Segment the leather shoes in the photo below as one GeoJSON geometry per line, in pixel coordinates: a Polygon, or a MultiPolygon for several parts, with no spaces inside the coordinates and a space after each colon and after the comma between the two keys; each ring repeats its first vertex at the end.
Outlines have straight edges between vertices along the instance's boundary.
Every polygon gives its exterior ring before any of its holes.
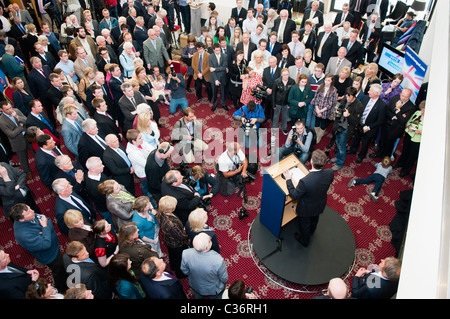
{"type": "Polygon", "coordinates": [[[211,110],[211,111],[215,111],[217,107],[217,105],[215,106],[213,106],[211,110]]]}
{"type": "Polygon", "coordinates": [[[296,232],[295,234],[295,238],[302,246],[307,247],[307,246],[303,241],[299,232],[296,232]]]}
{"type": "Polygon", "coordinates": [[[362,163],[363,159],[361,158],[357,158],[355,162],[359,164],[362,163]]]}
{"type": "Polygon", "coordinates": [[[224,110],[228,111],[230,109],[225,105],[223,106],[224,110]]]}

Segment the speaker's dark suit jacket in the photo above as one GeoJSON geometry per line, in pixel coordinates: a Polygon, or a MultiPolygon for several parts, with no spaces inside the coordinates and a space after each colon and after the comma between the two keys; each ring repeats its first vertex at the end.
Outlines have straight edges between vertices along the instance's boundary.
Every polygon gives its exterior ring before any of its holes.
{"type": "Polygon", "coordinates": [[[292,180],[287,180],[286,182],[289,194],[294,200],[298,200],[296,211],[297,215],[301,217],[318,217],[324,210],[327,203],[327,192],[334,178],[334,172],[330,169],[323,169],[318,171],[311,171],[299,181],[298,185],[294,188],[292,180]]]}
{"type": "MultiPolygon", "coordinates": [[[[291,32],[295,30],[296,30],[296,24],[293,20],[288,18],[287,22],[286,20],[286,25],[283,34],[283,43],[286,44],[292,41],[291,32]]],[[[278,31],[280,25],[281,19],[279,16],[274,22],[274,26],[272,30],[273,31],[278,31]]]]}
{"type": "Polygon", "coordinates": [[[25,293],[28,287],[32,282],[31,277],[32,276],[26,273],[28,270],[13,264],[9,262],[8,267],[14,268],[18,272],[6,273],[0,273],[0,299],[25,299],[25,293]]]}
{"type": "Polygon", "coordinates": [[[80,283],[85,284],[87,289],[92,291],[93,296],[94,294],[94,299],[112,299],[113,293],[108,279],[108,275],[107,271],[98,264],[91,262],[86,261],[74,263],[68,255],[64,253],[63,257],[63,261],[66,271],[69,275],[73,274],[73,269],[71,269],[70,265],[75,265],[80,268],[78,268],[80,277],[78,278],[80,283]]]}
{"type": "MultiPolygon", "coordinates": [[[[111,173],[111,177],[116,180],[119,184],[123,185],[131,194],[135,195],[134,175],[130,173],[131,171],[129,166],[119,154],[109,146],[107,146],[103,154],[103,161],[104,165],[108,168],[111,173]]],[[[126,154],[125,148],[121,145],[118,147],[126,154]]]]}
{"type": "Polygon", "coordinates": [[[360,277],[354,276],[352,282],[352,286],[351,293],[352,297],[359,299],[390,299],[397,291],[398,286],[398,282],[395,282],[384,279],[379,276],[370,273],[360,277]]]}
{"type": "Polygon", "coordinates": [[[161,187],[161,195],[164,196],[166,195],[171,196],[177,199],[177,205],[175,211],[172,213],[179,218],[184,226],[188,219],[190,212],[196,208],[200,202],[200,196],[194,196],[195,189],[191,191],[180,187],[170,185],[165,182],[162,182],[161,187]]]}

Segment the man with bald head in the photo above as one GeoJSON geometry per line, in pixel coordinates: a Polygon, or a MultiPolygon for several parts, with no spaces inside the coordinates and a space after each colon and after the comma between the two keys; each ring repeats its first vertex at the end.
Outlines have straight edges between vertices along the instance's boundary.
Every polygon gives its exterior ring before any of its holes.
{"type": "Polygon", "coordinates": [[[312,299],[347,299],[348,297],[348,289],[347,285],[343,279],[339,278],[332,278],[329,282],[327,291],[322,294],[316,296],[311,298],[312,299]]]}
{"type": "Polygon", "coordinates": [[[190,248],[183,251],[182,256],[181,268],[182,272],[188,276],[189,280],[189,285],[193,288],[195,299],[203,299],[207,298],[212,299],[221,299],[228,279],[228,275],[226,266],[223,257],[215,251],[211,249],[212,244],[211,237],[207,234],[202,232],[195,236],[193,240],[193,248],[190,248]]]}
{"type": "Polygon", "coordinates": [[[386,156],[391,157],[396,140],[402,136],[407,122],[412,115],[417,109],[410,99],[412,93],[410,88],[404,88],[399,95],[392,98],[387,105],[386,110],[386,120],[385,124],[382,128],[379,144],[379,151],[369,157],[373,158],[382,158],[386,156]]]}

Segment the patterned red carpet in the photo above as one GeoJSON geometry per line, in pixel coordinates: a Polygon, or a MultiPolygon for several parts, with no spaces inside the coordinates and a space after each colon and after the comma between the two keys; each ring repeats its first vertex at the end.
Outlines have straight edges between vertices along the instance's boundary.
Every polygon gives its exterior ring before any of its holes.
{"type": "MultiPolygon", "coordinates": [[[[347,184],[352,177],[364,178],[373,173],[373,164],[377,162],[367,157],[363,163],[355,164],[355,155],[348,155],[344,168],[335,174],[335,179],[329,191],[328,205],[342,216],[352,229],[356,244],[355,263],[349,274],[344,278],[351,288],[351,279],[359,267],[365,267],[372,263],[379,263],[381,259],[396,254],[390,242],[391,236],[389,224],[396,213],[394,203],[399,198],[399,192],[413,187],[413,182],[410,177],[399,178],[397,169],[386,180],[377,203],[373,203],[369,195],[373,185],[361,185],[348,189],[347,184]]],[[[251,244],[248,240],[249,230],[254,219],[260,211],[262,180],[262,172],[267,163],[262,162],[256,180],[247,185],[248,203],[244,203],[243,198],[235,195],[225,198],[219,194],[213,199],[210,207],[208,224],[215,228],[221,248],[221,254],[226,261],[229,277],[228,285],[238,279],[244,280],[247,286],[252,286],[257,297],[261,299],[309,299],[327,286],[315,287],[305,287],[287,282],[266,270],[252,253],[251,244]],[[250,216],[241,220],[237,217],[241,207],[245,207],[250,216]]],[[[239,127],[239,123],[231,119],[234,108],[226,111],[219,107],[215,112],[211,112],[211,106],[207,103],[198,103],[194,93],[189,93],[188,97],[191,106],[196,112],[197,119],[202,120],[204,125],[204,139],[208,142],[222,138],[218,133],[208,129],[217,128],[225,135],[226,129],[239,127]]],[[[12,262],[25,267],[38,269],[42,276],[49,276],[49,270],[36,262],[34,258],[17,244],[14,238],[13,226],[10,220],[2,216],[0,220],[0,244],[11,256],[12,262]]],[[[54,219],[53,209],[56,195],[50,193],[40,180],[34,164],[34,159],[30,153],[29,163],[32,168],[34,177],[28,184],[37,196],[37,202],[42,212],[54,219]]],[[[174,115],[169,115],[168,106],[160,104],[162,117],[160,122],[166,126],[161,129],[161,141],[170,141],[169,134],[175,122],[182,116],[179,108],[174,115]]],[[[332,136],[329,132],[315,148],[325,149],[332,136]]],[[[189,286],[187,278],[182,281],[189,299],[194,296],[189,286]]],[[[64,253],[68,238],[59,233],[61,249],[64,253]]],[[[208,171],[214,172],[214,163],[210,160],[203,164],[208,171]]],[[[139,183],[136,183],[137,194],[141,194],[139,183]]],[[[270,128],[270,121],[265,123],[264,127],[270,128]]],[[[396,155],[400,154],[401,146],[400,144],[396,155]]],[[[280,142],[284,143],[284,134],[280,142]]],[[[333,165],[327,163],[327,168],[333,165]]],[[[217,157],[221,154],[212,154],[217,157]]]]}

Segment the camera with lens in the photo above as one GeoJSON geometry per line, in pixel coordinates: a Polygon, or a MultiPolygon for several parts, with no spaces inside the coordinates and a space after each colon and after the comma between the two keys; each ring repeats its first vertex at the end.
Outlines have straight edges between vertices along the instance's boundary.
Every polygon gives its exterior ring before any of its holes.
{"type": "Polygon", "coordinates": [[[347,129],[346,125],[347,119],[343,114],[344,114],[346,110],[345,105],[343,105],[339,103],[335,108],[335,122],[334,129],[335,133],[340,133],[346,130],[347,129]]]}
{"type": "Polygon", "coordinates": [[[173,77],[176,77],[177,76],[175,70],[174,71],[174,66],[172,65],[170,65],[170,72],[173,77]]]}
{"type": "Polygon", "coordinates": [[[258,129],[257,128],[256,122],[255,124],[252,124],[250,119],[245,118],[243,123],[242,128],[243,129],[246,136],[247,136],[251,133],[249,132],[253,129],[254,130],[258,129]]]}
{"type": "Polygon", "coordinates": [[[249,216],[249,214],[245,208],[243,207],[242,207],[239,212],[239,215],[238,216],[241,221],[244,218],[249,216]]]}
{"type": "Polygon", "coordinates": [[[293,128],[293,132],[292,141],[294,142],[298,141],[297,140],[300,136],[298,132],[297,132],[295,127],[293,128]]]}
{"type": "Polygon", "coordinates": [[[259,84],[255,89],[251,89],[250,91],[251,95],[252,95],[256,98],[261,100],[267,98],[268,96],[267,89],[269,88],[259,84]]]}
{"type": "Polygon", "coordinates": [[[208,210],[209,206],[211,203],[211,197],[207,197],[209,198],[201,198],[200,203],[199,202],[198,207],[202,208],[206,210],[208,210]]]}

